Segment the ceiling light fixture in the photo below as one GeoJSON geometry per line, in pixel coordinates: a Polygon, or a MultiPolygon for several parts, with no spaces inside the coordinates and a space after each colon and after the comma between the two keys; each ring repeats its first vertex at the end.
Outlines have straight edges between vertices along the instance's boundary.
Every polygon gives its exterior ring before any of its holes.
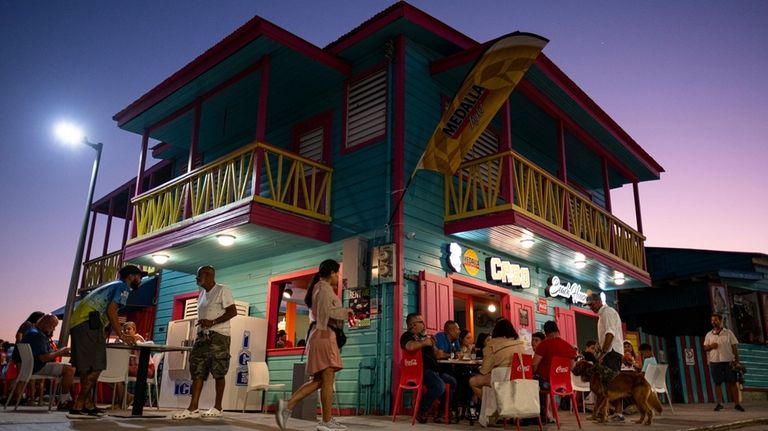
{"type": "Polygon", "coordinates": [[[535,240],[531,237],[526,237],[524,236],[520,241],[521,246],[526,249],[528,249],[532,248],[535,242],[535,240]]]}
{"type": "Polygon", "coordinates": [[[622,272],[616,271],[614,273],[614,283],[619,286],[624,284],[625,282],[625,276],[622,272]]]}
{"type": "Polygon", "coordinates": [[[290,288],[286,288],[283,293],[283,298],[288,299],[292,298],[293,292],[292,288],[288,287],[290,288]]]}
{"type": "Polygon", "coordinates": [[[576,256],[573,262],[574,266],[578,269],[582,269],[585,268],[587,263],[586,258],[583,254],[579,253],[576,253],[576,256]]]}
{"type": "Polygon", "coordinates": [[[236,237],[233,235],[225,234],[216,235],[219,244],[223,246],[230,246],[234,244],[236,237]]]}
{"type": "Polygon", "coordinates": [[[165,264],[170,258],[170,256],[165,254],[154,254],[153,253],[152,258],[155,264],[161,265],[165,264]]]}
{"type": "Polygon", "coordinates": [[[496,306],[493,304],[489,304],[487,308],[489,312],[493,313],[496,312],[496,306]]]}

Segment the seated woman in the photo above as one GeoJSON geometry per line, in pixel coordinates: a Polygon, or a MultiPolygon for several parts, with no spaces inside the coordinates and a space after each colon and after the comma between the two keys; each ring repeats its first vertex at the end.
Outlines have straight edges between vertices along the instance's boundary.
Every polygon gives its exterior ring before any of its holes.
{"type": "MultiPolygon", "coordinates": [[[[132,338],[137,342],[147,342],[141,335],[137,333],[137,327],[135,323],[131,321],[126,321],[123,325],[122,329],[124,335],[132,338]]],[[[138,350],[131,350],[129,361],[128,373],[130,377],[136,377],[138,370],[138,350]]],[[[155,374],[155,366],[150,356],[150,362],[147,371],[147,378],[152,379],[155,374]]],[[[116,383],[117,387],[116,389],[117,399],[116,401],[120,401],[124,390],[123,383],[116,383]]],[[[132,403],[132,394],[129,393],[128,403],[132,403]]],[[[117,342],[122,342],[119,338],[117,342]]]]}
{"type": "Polygon", "coordinates": [[[490,341],[491,336],[487,333],[480,333],[477,338],[476,345],[475,343],[476,355],[479,360],[483,357],[483,350],[487,342],[490,341]]]}
{"type": "Polygon", "coordinates": [[[491,339],[487,341],[483,350],[483,362],[479,370],[480,374],[473,376],[470,380],[470,386],[477,400],[481,400],[483,386],[491,386],[491,372],[494,368],[511,366],[513,353],[525,354],[525,344],[523,340],[519,340],[517,332],[510,321],[506,319],[501,319],[496,324],[492,332],[491,339]]]}
{"type": "Polygon", "coordinates": [[[624,353],[622,359],[622,363],[621,370],[630,370],[634,371],[642,369],[642,361],[638,360],[638,358],[634,351],[632,344],[628,341],[624,341],[623,345],[624,349],[624,353]]]}
{"type": "Polygon", "coordinates": [[[459,359],[465,358],[470,358],[474,350],[474,345],[471,333],[467,329],[462,329],[459,336],[459,340],[461,348],[461,354],[459,359]]]}

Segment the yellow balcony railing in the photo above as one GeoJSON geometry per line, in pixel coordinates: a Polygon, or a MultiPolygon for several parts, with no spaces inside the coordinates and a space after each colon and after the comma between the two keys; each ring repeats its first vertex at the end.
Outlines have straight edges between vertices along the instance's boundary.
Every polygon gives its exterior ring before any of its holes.
{"type": "Polygon", "coordinates": [[[608,253],[639,269],[644,270],[644,236],[630,227],[614,216],[585,198],[575,190],[512,150],[463,163],[455,176],[445,176],[445,222],[465,219],[513,209],[546,224],[592,248],[608,253]]]}
{"type": "Polygon", "coordinates": [[[290,212],[330,223],[330,205],[332,168],[290,152],[262,143],[253,143],[132,199],[135,210],[135,235],[132,241],[164,230],[185,221],[240,203],[251,200],[290,212]]]}
{"type": "Polygon", "coordinates": [[[84,263],[83,272],[83,277],[80,289],[87,290],[106,282],[116,280],[118,271],[121,265],[122,250],[119,250],[112,253],[88,261],[84,263]]]}

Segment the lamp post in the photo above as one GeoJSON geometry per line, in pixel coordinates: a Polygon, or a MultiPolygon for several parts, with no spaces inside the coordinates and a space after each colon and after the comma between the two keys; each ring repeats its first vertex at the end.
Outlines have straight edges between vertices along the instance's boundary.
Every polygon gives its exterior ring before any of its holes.
{"type": "Polygon", "coordinates": [[[84,144],[96,150],[96,157],[94,161],[87,198],[87,202],[71,276],[65,307],[64,316],[62,323],[59,340],[59,346],[65,346],[68,344],[69,332],[69,325],[74,306],[80,275],[88,225],[89,214],[92,204],[94,192],[100,161],[103,144],[99,143],[94,144],[88,141],[81,131],[76,127],[68,124],[61,124],[56,127],[55,132],[58,138],[66,143],[73,144],[84,144]]]}

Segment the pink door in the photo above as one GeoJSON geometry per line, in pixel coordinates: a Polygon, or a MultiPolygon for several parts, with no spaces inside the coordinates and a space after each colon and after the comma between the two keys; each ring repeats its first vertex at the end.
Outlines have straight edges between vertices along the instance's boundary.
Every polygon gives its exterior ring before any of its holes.
{"type": "Polygon", "coordinates": [[[555,307],[555,320],[559,328],[561,337],[572,345],[577,345],[577,340],[575,320],[575,312],[567,308],[555,307]]]}
{"type": "Polygon", "coordinates": [[[443,330],[444,323],[448,320],[453,320],[454,316],[453,299],[453,280],[446,277],[441,277],[421,270],[420,275],[420,294],[419,299],[420,307],[419,309],[424,319],[427,333],[434,334],[443,330]]]}

